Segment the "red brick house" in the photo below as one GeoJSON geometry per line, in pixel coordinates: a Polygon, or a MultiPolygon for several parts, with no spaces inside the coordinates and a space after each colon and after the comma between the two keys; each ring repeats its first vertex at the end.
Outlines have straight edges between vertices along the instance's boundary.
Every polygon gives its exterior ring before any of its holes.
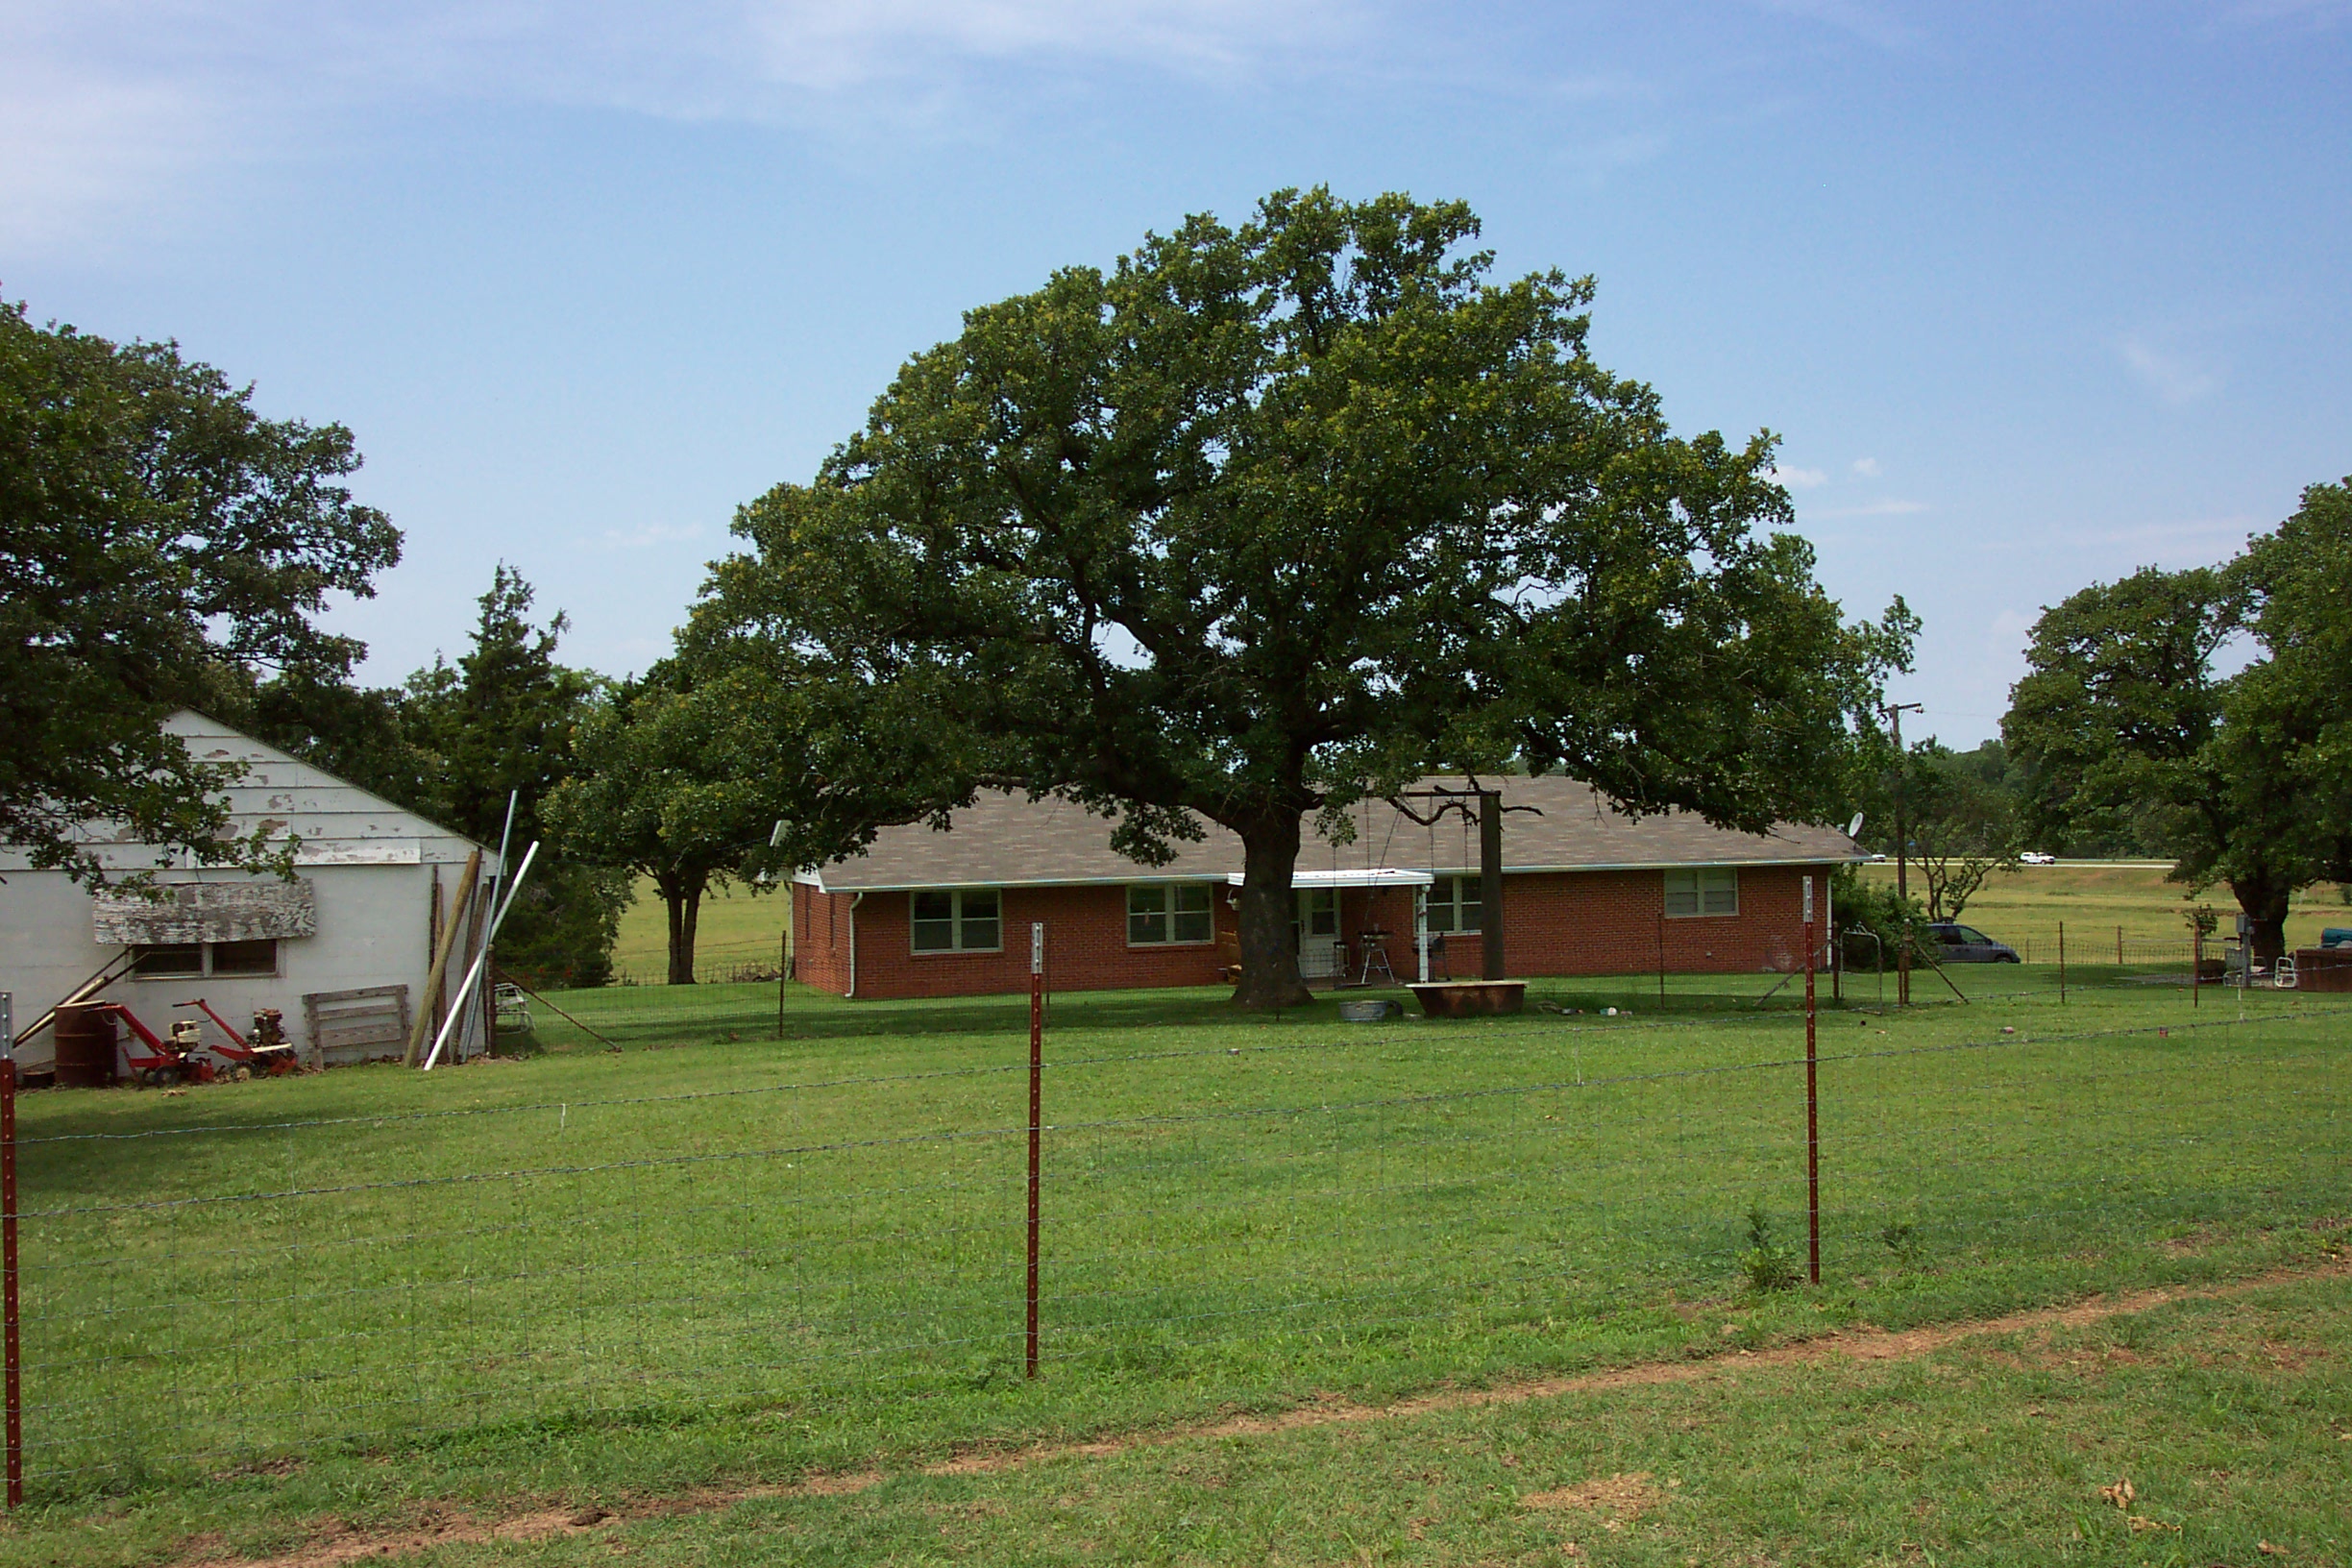
{"type": "MultiPolygon", "coordinates": [[[[1030,923],[1045,922],[1049,982],[1061,991],[1216,984],[1238,952],[1234,900],[1243,865],[1240,841],[1215,825],[1164,867],[1140,867],[1112,850],[1109,822],[1066,802],[989,792],[943,833],[919,824],[885,830],[865,854],[799,875],[792,892],[795,975],[836,994],[874,998],[980,994],[1027,989],[1030,923]]],[[[1722,832],[1687,812],[1636,820],[1618,814],[1587,787],[1557,776],[1495,780],[1510,812],[1504,819],[1505,960],[1510,977],[1784,970],[1802,962],[1801,878],[1864,857],[1835,829],[1785,824],[1763,836],[1722,832]]],[[[1340,846],[1311,839],[1298,863],[1296,925],[1302,972],[1312,982],[1359,979],[1384,956],[1396,979],[1477,975],[1482,923],[1477,836],[1451,820],[1430,829],[1377,802],[1359,811],[1358,842],[1340,846]]],[[[1825,902],[1816,937],[1825,945],[1829,916],[1825,902]]]]}

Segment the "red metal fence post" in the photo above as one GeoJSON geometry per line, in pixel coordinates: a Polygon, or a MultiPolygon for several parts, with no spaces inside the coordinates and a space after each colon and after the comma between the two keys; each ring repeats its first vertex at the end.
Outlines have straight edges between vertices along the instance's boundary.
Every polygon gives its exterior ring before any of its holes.
{"type": "Polygon", "coordinates": [[[1809,1256],[1809,1279],[1817,1286],[1821,1279],[1818,1103],[1816,1026],[1816,955],[1814,945],[1814,878],[1809,874],[1803,878],[1803,915],[1805,956],[1805,1024],[1809,1256]]]}
{"type": "Polygon", "coordinates": [[[1038,1375],[1040,1356],[1040,1213],[1041,1203],[1042,995],[1044,923],[1032,923],[1032,991],[1031,995],[1026,1249],[1027,1253],[1025,1377],[1033,1379],[1038,1375]]]}
{"type": "Polygon", "coordinates": [[[19,1322],[18,1213],[15,1120],[16,1068],[13,1057],[11,1010],[0,997],[0,1341],[4,1341],[5,1381],[6,1498],[10,1510],[21,1506],[23,1499],[21,1362],[19,1322]]]}

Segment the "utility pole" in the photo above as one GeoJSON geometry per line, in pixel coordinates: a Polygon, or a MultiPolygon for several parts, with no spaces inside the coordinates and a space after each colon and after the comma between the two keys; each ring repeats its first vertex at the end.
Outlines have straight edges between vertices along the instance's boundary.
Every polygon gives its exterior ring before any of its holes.
{"type": "MultiPolygon", "coordinates": [[[[1904,711],[1923,712],[1924,707],[1917,702],[1883,705],[1881,710],[1890,718],[1897,766],[1894,788],[1894,809],[1899,897],[1907,912],[1907,822],[1905,813],[1905,779],[1907,772],[1907,756],[1903,749],[1900,728],[1900,716],[1904,711]]],[[[1909,944],[1907,929],[1899,947],[1898,977],[1898,1005],[1909,1005],[1909,944]]]]}

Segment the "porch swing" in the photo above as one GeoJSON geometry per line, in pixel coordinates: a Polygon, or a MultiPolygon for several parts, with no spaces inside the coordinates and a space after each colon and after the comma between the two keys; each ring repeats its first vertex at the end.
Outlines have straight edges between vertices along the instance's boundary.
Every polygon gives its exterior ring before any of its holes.
{"type": "MultiPolygon", "coordinates": [[[[1420,974],[1427,978],[1426,938],[1427,894],[1434,879],[1429,870],[1387,866],[1386,845],[1376,855],[1372,838],[1372,801],[1362,802],[1364,859],[1361,868],[1342,867],[1338,843],[1333,841],[1330,869],[1294,872],[1296,948],[1301,977],[1310,984],[1324,983],[1335,989],[1360,989],[1374,985],[1376,977],[1389,985],[1400,984],[1387,947],[1395,934],[1381,925],[1373,902],[1383,892],[1409,892],[1415,946],[1423,952],[1420,974]],[[1360,894],[1360,921],[1352,945],[1346,929],[1347,893],[1360,894]]],[[[1238,888],[1244,876],[1235,872],[1228,880],[1238,888]]],[[[1396,828],[1392,821],[1387,837],[1392,844],[1396,828]]]]}

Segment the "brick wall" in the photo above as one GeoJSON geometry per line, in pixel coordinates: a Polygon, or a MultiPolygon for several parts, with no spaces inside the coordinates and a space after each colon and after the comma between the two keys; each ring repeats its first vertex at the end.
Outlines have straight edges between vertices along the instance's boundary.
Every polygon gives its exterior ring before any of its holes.
{"type": "MultiPolygon", "coordinates": [[[[982,994],[1024,991],[1028,987],[1031,923],[1047,923],[1047,980],[1053,990],[1067,991],[1210,985],[1218,982],[1218,966],[1231,961],[1236,934],[1235,915],[1220,886],[1211,907],[1219,940],[1209,943],[1130,946],[1127,942],[1126,889],[1122,886],[1006,889],[1001,895],[1002,948],[992,952],[914,952],[911,943],[909,894],[871,893],[857,907],[857,995],[875,998],[982,994]]],[[[796,922],[802,919],[803,895],[814,926],[796,940],[798,978],[838,994],[847,989],[846,894],[821,894],[801,886],[796,892],[796,922]],[[828,903],[839,916],[837,944],[824,943],[828,903]]]]}
{"type": "MultiPolygon", "coordinates": [[[[1801,869],[1770,867],[1741,870],[1737,916],[1662,918],[1665,883],[1659,870],[1520,874],[1506,878],[1506,972],[1515,978],[1654,972],[1662,966],[1674,973],[1784,970],[1802,962],[1801,869]]],[[[1223,887],[1213,903],[1218,942],[1203,945],[1128,946],[1123,886],[1009,889],[1002,894],[1002,950],[986,953],[914,953],[909,926],[910,896],[903,893],[870,893],[856,909],[858,995],[872,998],[999,993],[1027,989],[1030,922],[1047,922],[1047,982],[1060,991],[1209,985],[1235,952],[1236,916],[1223,887]]],[[[823,991],[847,992],[850,894],[794,885],[796,977],[823,991]]],[[[1399,889],[1341,891],[1339,914],[1351,978],[1361,970],[1363,930],[1384,928],[1388,959],[1400,982],[1416,977],[1410,894],[1399,889]]],[[[1449,957],[1454,978],[1479,975],[1483,944],[1471,934],[1451,940],[1449,957]]]]}
{"type": "MultiPolygon", "coordinates": [[[[1660,871],[1551,873],[1506,878],[1506,972],[1513,977],[1654,972],[1662,968],[1676,973],[1784,970],[1802,963],[1801,870],[1794,867],[1745,868],[1740,870],[1738,915],[1662,918],[1665,881],[1660,871]]],[[[1456,953],[1453,966],[1456,975],[1476,974],[1479,958],[1456,953]]],[[[1817,920],[1823,908],[1817,881],[1817,920]]],[[[1825,883],[1825,870],[1811,872],[1825,883]]]]}
{"type": "Polygon", "coordinates": [[[792,930],[795,978],[836,994],[846,992],[848,982],[847,934],[852,894],[821,892],[796,881],[793,886],[792,930]]]}

